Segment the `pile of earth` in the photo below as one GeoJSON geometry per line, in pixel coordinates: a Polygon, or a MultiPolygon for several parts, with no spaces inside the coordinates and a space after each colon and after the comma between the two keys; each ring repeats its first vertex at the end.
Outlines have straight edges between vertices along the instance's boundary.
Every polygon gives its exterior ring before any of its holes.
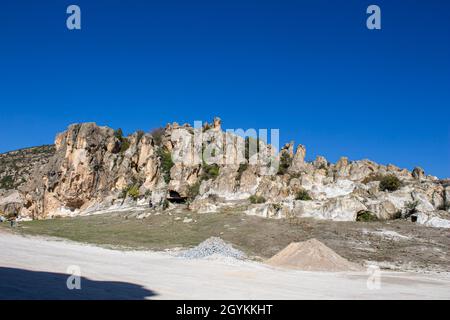
{"type": "Polygon", "coordinates": [[[177,256],[189,259],[199,259],[217,256],[228,258],[239,259],[245,258],[245,254],[243,252],[232,247],[232,245],[228,244],[220,238],[216,237],[211,237],[201,243],[195,247],[191,249],[180,252],[177,256]]]}
{"type": "Polygon", "coordinates": [[[357,271],[362,270],[360,266],[347,260],[319,241],[315,239],[311,239],[303,242],[293,242],[270,259],[265,262],[273,266],[310,271],[326,271],[330,272],[351,271],[357,271]]]}

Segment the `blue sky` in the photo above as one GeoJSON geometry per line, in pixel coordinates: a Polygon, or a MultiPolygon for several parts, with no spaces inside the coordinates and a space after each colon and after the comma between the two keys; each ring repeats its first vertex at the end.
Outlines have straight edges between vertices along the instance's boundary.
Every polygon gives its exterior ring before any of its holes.
{"type": "Polygon", "coordinates": [[[429,173],[442,177],[450,177],[450,2],[442,0],[420,1],[408,0],[370,1],[352,0],[264,1],[233,0],[199,1],[175,0],[153,1],[16,0],[2,2],[0,9],[0,152],[52,142],[56,133],[64,130],[70,123],[92,121],[130,132],[138,129],[149,130],[172,121],[182,123],[197,120],[210,121],[216,114],[222,118],[224,128],[279,128],[282,143],[292,140],[306,145],[308,160],[322,154],[334,163],[342,154],[353,160],[368,158],[383,164],[391,163],[410,169],[419,164],[429,173]],[[82,13],[82,31],[69,31],[66,27],[66,7],[71,4],[80,5],[82,13]],[[366,7],[371,4],[380,5],[382,13],[382,30],[371,31],[366,28],[366,7]]]}

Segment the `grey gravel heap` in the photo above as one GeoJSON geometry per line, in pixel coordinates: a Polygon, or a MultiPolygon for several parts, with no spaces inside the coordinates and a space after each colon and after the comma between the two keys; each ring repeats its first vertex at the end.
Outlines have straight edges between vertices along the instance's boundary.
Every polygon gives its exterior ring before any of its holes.
{"type": "Polygon", "coordinates": [[[245,254],[239,250],[236,249],[222,240],[221,238],[215,237],[211,237],[201,243],[197,246],[193,248],[179,253],[177,257],[181,257],[189,259],[199,259],[209,257],[215,255],[219,255],[225,257],[233,258],[237,259],[241,259],[245,258],[245,254]]]}

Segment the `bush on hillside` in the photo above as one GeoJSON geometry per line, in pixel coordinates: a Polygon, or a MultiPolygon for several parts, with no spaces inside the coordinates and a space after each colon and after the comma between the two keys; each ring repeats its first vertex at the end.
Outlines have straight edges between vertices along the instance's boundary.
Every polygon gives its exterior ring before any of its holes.
{"type": "Polygon", "coordinates": [[[394,175],[386,175],[381,178],[379,188],[382,191],[388,191],[390,192],[398,190],[401,186],[402,184],[400,180],[394,175]]]}
{"type": "Polygon", "coordinates": [[[306,190],[302,189],[296,193],[295,201],[296,200],[300,200],[307,201],[312,200],[311,196],[309,194],[306,190]]]}

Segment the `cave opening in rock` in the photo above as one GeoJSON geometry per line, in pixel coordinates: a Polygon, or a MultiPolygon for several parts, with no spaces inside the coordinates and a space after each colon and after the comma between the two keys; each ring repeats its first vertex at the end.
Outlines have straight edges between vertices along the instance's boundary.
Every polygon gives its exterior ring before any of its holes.
{"type": "Polygon", "coordinates": [[[167,200],[173,203],[186,203],[187,199],[187,197],[185,197],[181,196],[179,192],[173,190],[169,190],[169,191],[168,195],[167,200]]]}

